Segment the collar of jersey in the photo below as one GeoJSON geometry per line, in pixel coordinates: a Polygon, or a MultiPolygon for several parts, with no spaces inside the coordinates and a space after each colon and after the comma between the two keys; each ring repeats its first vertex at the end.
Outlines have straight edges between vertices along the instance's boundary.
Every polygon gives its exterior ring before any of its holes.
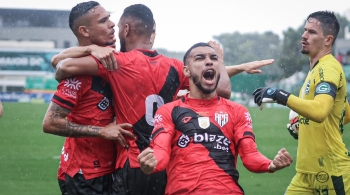
{"type": "Polygon", "coordinates": [[[147,50],[143,49],[136,49],[141,52],[145,55],[151,57],[157,57],[155,56],[159,55],[156,50],[152,51],[147,50]]]}
{"type": "Polygon", "coordinates": [[[321,61],[325,61],[332,57],[332,54],[328,54],[324,56],[319,59],[315,64],[312,69],[314,69],[321,61]]]}
{"type": "Polygon", "coordinates": [[[182,102],[190,105],[193,106],[207,107],[214,106],[219,102],[220,98],[220,97],[216,95],[214,98],[210,99],[202,99],[188,98],[189,94],[186,94],[186,96],[182,98],[181,99],[182,102]]]}

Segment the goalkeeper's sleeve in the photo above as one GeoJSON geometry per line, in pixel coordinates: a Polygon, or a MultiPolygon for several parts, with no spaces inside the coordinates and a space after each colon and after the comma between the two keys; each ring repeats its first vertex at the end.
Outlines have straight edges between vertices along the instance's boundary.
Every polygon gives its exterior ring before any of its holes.
{"type": "Polygon", "coordinates": [[[350,106],[347,98],[346,103],[345,110],[344,125],[348,124],[350,121],[350,106]]]}
{"type": "Polygon", "coordinates": [[[331,111],[334,104],[334,98],[331,96],[327,94],[319,94],[313,99],[315,100],[307,100],[299,98],[293,95],[290,95],[287,102],[287,106],[289,107],[296,112],[304,117],[316,122],[321,123],[325,120],[331,111]]]}
{"type": "Polygon", "coordinates": [[[257,146],[253,138],[248,137],[240,140],[238,146],[238,150],[242,160],[244,166],[250,171],[255,173],[272,172],[267,169],[272,161],[266,157],[257,150],[257,146]]]}

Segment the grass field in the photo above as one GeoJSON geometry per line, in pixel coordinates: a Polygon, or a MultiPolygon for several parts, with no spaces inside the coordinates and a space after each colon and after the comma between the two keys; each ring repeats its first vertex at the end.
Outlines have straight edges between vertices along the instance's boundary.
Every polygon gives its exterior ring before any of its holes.
{"type": "MultiPolygon", "coordinates": [[[[1,164],[0,169],[0,193],[5,195],[12,194],[20,195],[24,194],[37,195],[55,195],[60,193],[57,183],[57,171],[59,160],[58,158],[65,138],[43,133],[41,124],[47,108],[48,104],[5,103],[4,103],[4,114],[0,121],[0,160],[1,164]]],[[[278,150],[284,147],[288,150],[294,159],[296,158],[297,142],[289,134],[285,128],[288,119],[289,109],[281,108],[271,108],[260,111],[256,108],[249,108],[253,121],[253,126],[259,150],[264,154],[271,159],[276,155],[278,150]]],[[[244,168],[240,160],[238,160],[238,169],[240,173],[240,183],[247,195],[282,195],[295,173],[295,163],[290,167],[273,174],[257,174],[251,173],[244,168]]],[[[344,129],[344,141],[347,145],[349,150],[350,141],[349,124],[344,129]]]]}

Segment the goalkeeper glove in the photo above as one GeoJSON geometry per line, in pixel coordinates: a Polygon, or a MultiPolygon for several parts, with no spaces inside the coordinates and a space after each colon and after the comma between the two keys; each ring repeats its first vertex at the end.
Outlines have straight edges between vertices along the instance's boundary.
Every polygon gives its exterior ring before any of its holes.
{"type": "Polygon", "coordinates": [[[254,98],[254,102],[259,106],[261,106],[262,103],[276,103],[286,106],[287,101],[290,95],[291,94],[283,90],[267,87],[263,87],[265,88],[258,88],[253,92],[254,98]]]}
{"type": "Polygon", "coordinates": [[[287,125],[287,129],[292,137],[295,139],[298,139],[298,134],[293,130],[291,125],[288,123],[287,125]]]}

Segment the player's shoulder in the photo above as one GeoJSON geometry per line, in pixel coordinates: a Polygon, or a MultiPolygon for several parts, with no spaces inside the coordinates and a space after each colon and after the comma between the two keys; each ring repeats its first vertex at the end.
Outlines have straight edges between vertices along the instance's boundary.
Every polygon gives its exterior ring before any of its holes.
{"type": "Polygon", "coordinates": [[[340,63],[336,60],[332,54],[328,54],[328,55],[322,57],[319,61],[319,66],[318,70],[322,69],[326,70],[330,68],[341,69],[342,69],[342,67],[340,63]]]}
{"type": "Polygon", "coordinates": [[[161,54],[158,54],[161,59],[168,62],[170,64],[174,66],[179,66],[183,67],[183,65],[182,61],[179,60],[174,58],[170,58],[161,54]]]}
{"type": "Polygon", "coordinates": [[[245,106],[233,101],[220,97],[220,101],[222,105],[226,106],[228,109],[236,111],[245,111],[248,109],[245,106]]]}

